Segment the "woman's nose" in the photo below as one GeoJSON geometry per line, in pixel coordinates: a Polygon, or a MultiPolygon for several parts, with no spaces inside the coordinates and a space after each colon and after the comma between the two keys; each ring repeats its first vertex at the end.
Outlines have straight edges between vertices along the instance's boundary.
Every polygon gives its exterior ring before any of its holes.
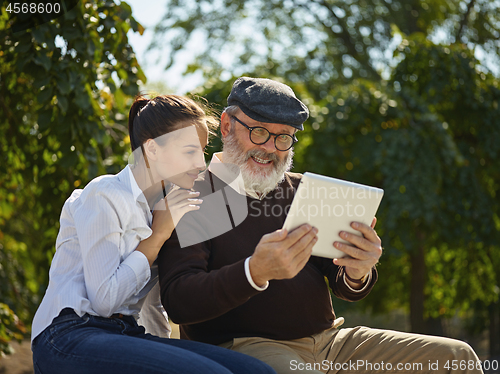
{"type": "Polygon", "coordinates": [[[200,156],[197,157],[195,161],[195,168],[201,171],[205,169],[206,167],[206,165],[204,155],[202,151],[200,155],[200,156]]]}

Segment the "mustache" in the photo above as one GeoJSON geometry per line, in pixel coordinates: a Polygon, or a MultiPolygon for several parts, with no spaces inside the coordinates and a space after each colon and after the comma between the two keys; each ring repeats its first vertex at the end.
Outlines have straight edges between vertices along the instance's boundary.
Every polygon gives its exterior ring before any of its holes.
{"type": "Polygon", "coordinates": [[[254,156],[263,159],[272,160],[275,165],[279,165],[281,161],[278,156],[274,153],[268,153],[262,150],[254,149],[255,150],[250,150],[246,153],[245,157],[245,161],[247,161],[250,157],[254,156]]]}

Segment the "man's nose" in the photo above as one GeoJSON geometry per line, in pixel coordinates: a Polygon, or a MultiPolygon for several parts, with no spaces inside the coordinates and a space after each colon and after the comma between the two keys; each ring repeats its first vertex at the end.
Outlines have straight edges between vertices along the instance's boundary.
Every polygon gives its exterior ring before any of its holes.
{"type": "Polygon", "coordinates": [[[266,143],[265,143],[261,145],[267,153],[275,153],[277,150],[274,143],[274,139],[273,136],[271,136],[266,143]]]}

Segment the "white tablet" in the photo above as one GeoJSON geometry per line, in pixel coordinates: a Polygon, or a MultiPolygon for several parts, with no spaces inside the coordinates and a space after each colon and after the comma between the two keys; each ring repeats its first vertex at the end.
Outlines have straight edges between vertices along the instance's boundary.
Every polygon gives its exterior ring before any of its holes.
{"type": "Polygon", "coordinates": [[[291,205],[283,227],[289,231],[307,222],[318,229],[318,240],[313,248],[312,255],[330,258],[337,258],[345,256],[344,252],[338,250],[332,245],[336,241],[349,243],[339,237],[340,231],[346,231],[361,236],[363,235],[358,231],[351,228],[350,224],[355,221],[370,225],[376,213],[384,193],[382,189],[306,172],[302,178],[291,205]]]}

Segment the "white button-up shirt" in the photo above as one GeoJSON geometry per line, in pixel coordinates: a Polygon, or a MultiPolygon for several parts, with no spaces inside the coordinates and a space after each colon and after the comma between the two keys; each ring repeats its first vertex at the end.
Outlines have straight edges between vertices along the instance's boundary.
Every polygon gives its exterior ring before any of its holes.
{"type": "Polygon", "coordinates": [[[60,219],[60,228],[56,243],[56,251],[49,273],[49,284],[44,297],[35,315],[32,327],[32,340],[40,334],[64,308],[72,308],[80,317],[86,313],[106,317],[116,313],[133,316],[137,318],[145,297],[158,281],[157,267],[150,268],[148,260],[144,254],[135,250],[141,241],[151,236],[152,215],[145,197],[137,184],[129,166],[116,175],[106,175],[94,179],[83,189],[75,190],[64,204],[60,219]]]}

